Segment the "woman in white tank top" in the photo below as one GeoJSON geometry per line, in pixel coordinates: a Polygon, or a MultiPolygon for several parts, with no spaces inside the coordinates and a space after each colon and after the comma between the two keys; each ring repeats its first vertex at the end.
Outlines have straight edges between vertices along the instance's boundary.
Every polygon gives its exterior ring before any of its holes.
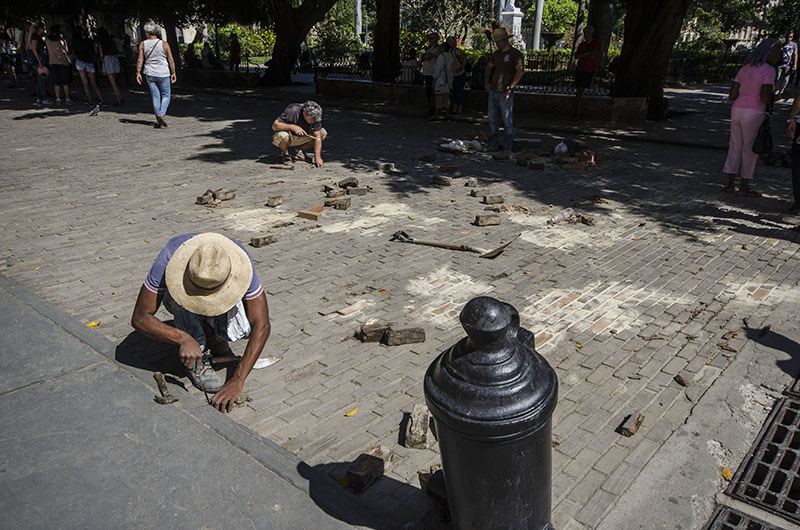
{"type": "Polygon", "coordinates": [[[142,72],[150,89],[154,113],[157,121],[156,128],[167,127],[165,116],[170,101],[171,91],[171,83],[176,82],[176,69],[169,45],[160,39],[160,30],[154,23],[149,22],[143,27],[148,38],[139,44],[136,81],[142,85],[142,72]]]}

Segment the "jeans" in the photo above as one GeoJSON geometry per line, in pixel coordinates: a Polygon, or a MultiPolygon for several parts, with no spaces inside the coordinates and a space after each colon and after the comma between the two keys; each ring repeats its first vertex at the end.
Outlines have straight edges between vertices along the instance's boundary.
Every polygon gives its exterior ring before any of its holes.
{"type": "Polygon", "coordinates": [[[796,129],[791,148],[792,162],[792,181],[794,200],[794,207],[800,207],[800,144],[798,144],[798,140],[800,140],[800,124],[796,124],[796,129]]]}
{"type": "Polygon", "coordinates": [[[166,310],[173,315],[176,328],[187,333],[195,339],[202,350],[206,342],[206,332],[203,325],[211,330],[216,335],[229,342],[250,336],[251,328],[241,301],[225,314],[214,317],[207,317],[190,312],[175,302],[167,291],[164,295],[162,301],[166,310]]]}
{"type": "Polygon", "coordinates": [[[774,93],[779,94],[783,92],[787,85],[789,80],[789,76],[791,72],[791,65],[785,64],[777,67],[777,73],[776,80],[774,88],[774,93]]]}
{"type": "Polygon", "coordinates": [[[156,115],[165,115],[170,102],[171,90],[170,81],[170,77],[159,77],[145,76],[151,93],[153,109],[156,115]]]}
{"type": "Polygon", "coordinates": [[[488,115],[491,134],[491,148],[499,148],[499,130],[501,120],[505,131],[503,146],[507,150],[511,150],[513,143],[513,122],[512,118],[513,110],[514,94],[512,93],[506,98],[503,93],[495,91],[490,91],[488,99],[488,115]]]}
{"type": "Polygon", "coordinates": [[[43,101],[47,99],[46,79],[38,74],[37,70],[38,66],[32,66],[36,80],[36,91],[37,99],[43,101]]]}

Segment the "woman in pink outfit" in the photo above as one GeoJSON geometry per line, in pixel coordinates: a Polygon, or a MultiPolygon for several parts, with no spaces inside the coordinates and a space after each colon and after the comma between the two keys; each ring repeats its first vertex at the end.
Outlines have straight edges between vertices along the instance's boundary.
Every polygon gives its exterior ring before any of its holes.
{"type": "Polygon", "coordinates": [[[726,191],[735,192],[735,180],[737,173],[741,172],[739,194],[750,197],[757,197],[761,194],[750,189],[749,183],[752,179],[758,156],[751,150],[758,131],[766,115],[766,107],[772,103],[772,93],[776,75],[775,64],[779,56],[780,48],[775,45],[775,39],[766,39],[759,44],[751,54],[746,65],[740,69],[735,78],[729,96],[733,103],[731,110],[731,128],[728,154],[723,170],[729,177],[726,191]]]}

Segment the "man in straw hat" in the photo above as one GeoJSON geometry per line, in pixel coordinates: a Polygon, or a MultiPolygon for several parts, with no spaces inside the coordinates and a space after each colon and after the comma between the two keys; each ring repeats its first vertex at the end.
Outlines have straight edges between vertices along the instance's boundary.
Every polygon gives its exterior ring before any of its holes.
{"type": "Polygon", "coordinates": [[[509,40],[511,36],[504,27],[493,30],[492,37],[498,48],[493,54],[485,70],[485,88],[488,92],[488,113],[491,136],[491,149],[500,150],[499,131],[501,120],[504,128],[503,157],[510,157],[513,141],[513,122],[512,118],[514,95],[513,91],[522,77],[524,70],[522,53],[510,45],[509,40]]]}
{"type": "Polygon", "coordinates": [[[210,403],[221,411],[229,412],[242,391],[244,382],[258,359],[270,334],[269,313],[265,294],[255,271],[251,258],[241,244],[217,233],[185,234],[172,238],[160,252],[139,292],[131,322],[135,329],[153,338],[178,345],[180,361],[187,369],[189,377],[196,387],[214,395],[210,403]],[[232,378],[225,383],[212,367],[211,358],[214,353],[230,355],[228,342],[249,336],[248,344],[232,378]],[[163,300],[165,308],[174,316],[175,328],[166,324],[154,316],[163,300]]]}

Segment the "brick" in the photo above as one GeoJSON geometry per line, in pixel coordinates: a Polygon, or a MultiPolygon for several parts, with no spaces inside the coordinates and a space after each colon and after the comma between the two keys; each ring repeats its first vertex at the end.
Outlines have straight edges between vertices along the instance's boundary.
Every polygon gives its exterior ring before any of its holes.
{"type": "Polygon", "coordinates": [[[358,179],[355,177],[349,177],[341,180],[337,183],[340,188],[345,188],[356,187],[360,184],[359,183],[358,179]]]}
{"type": "Polygon", "coordinates": [[[274,197],[269,197],[266,203],[265,202],[265,206],[270,207],[275,207],[283,203],[284,201],[283,196],[272,196],[274,197]]]}
{"type": "Polygon", "coordinates": [[[347,190],[347,195],[361,196],[365,195],[370,191],[370,187],[348,187],[347,190]]]}
{"type": "Polygon", "coordinates": [[[322,217],[323,205],[319,204],[320,205],[315,205],[305,210],[298,212],[298,216],[302,218],[317,221],[321,220],[322,217]]]}
{"type": "Polygon", "coordinates": [[[495,226],[500,224],[500,215],[479,215],[475,217],[473,224],[477,226],[495,226]]]}
{"type": "Polygon", "coordinates": [[[387,346],[393,346],[407,344],[419,343],[425,341],[425,329],[416,327],[418,328],[412,328],[398,329],[392,328],[388,330],[384,336],[383,341],[387,346]]]}
{"type": "Polygon", "coordinates": [[[483,196],[481,202],[484,204],[500,204],[505,202],[504,196],[500,195],[491,196],[485,195],[487,196],[483,196]]]}
{"type": "Polygon", "coordinates": [[[250,243],[254,248],[258,248],[272,244],[277,242],[277,236],[273,235],[266,235],[259,237],[251,238],[250,243]]]}
{"type": "Polygon", "coordinates": [[[328,207],[332,207],[338,210],[346,210],[350,207],[351,203],[351,199],[348,197],[344,198],[330,199],[325,201],[324,206],[328,207]]]}
{"type": "Polygon", "coordinates": [[[481,197],[485,195],[489,190],[485,188],[481,188],[479,189],[474,189],[470,190],[470,196],[473,197],[481,197]]]}
{"type": "Polygon", "coordinates": [[[434,175],[432,178],[432,184],[440,186],[452,186],[454,179],[451,177],[440,175],[434,175]]]}

